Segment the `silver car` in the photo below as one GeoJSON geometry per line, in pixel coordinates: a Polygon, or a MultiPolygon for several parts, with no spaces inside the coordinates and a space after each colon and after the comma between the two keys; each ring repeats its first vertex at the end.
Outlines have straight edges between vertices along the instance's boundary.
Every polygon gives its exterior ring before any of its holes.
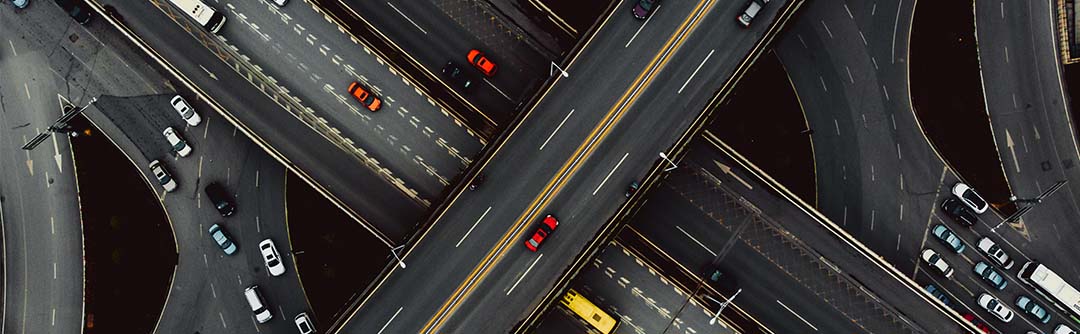
{"type": "Polygon", "coordinates": [[[179,115],[186,121],[188,125],[192,126],[196,126],[201,123],[201,118],[197,112],[178,94],[171,99],[170,103],[179,115]]]}
{"type": "Polygon", "coordinates": [[[177,153],[181,157],[186,157],[191,153],[192,149],[182,137],[180,137],[172,127],[167,127],[163,132],[163,134],[171,146],[173,151],[177,153]]]}
{"type": "Polygon", "coordinates": [[[168,171],[163,167],[162,163],[158,160],[154,160],[150,162],[149,167],[152,172],[155,176],[159,183],[163,188],[167,192],[171,192],[177,188],[177,184],[168,171]]]}
{"type": "Polygon", "coordinates": [[[1014,262],[1005,251],[998,246],[993,240],[988,237],[981,237],[976,244],[976,248],[983,253],[993,261],[1004,268],[1005,270],[1009,270],[1014,264],[1014,262]]]}
{"type": "Polygon", "coordinates": [[[214,240],[225,253],[227,255],[231,255],[235,253],[237,249],[236,244],[232,241],[219,224],[213,224],[208,231],[213,240],[214,240]]]}

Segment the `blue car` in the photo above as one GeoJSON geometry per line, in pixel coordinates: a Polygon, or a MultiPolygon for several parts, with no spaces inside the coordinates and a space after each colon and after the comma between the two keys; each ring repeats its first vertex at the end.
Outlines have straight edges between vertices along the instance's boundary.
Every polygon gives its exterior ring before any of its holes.
{"type": "Polygon", "coordinates": [[[973,267],[973,271],[986,282],[998,290],[1003,290],[1007,286],[1007,282],[1004,277],[997,272],[987,263],[980,261],[973,267]]]}
{"type": "Polygon", "coordinates": [[[1051,318],[1050,314],[1041,306],[1025,295],[1020,295],[1016,301],[1015,304],[1021,311],[1029,315],[1044,324],[1047,324],[1051,318]]]}
{"type": "Polygon", "coordinates": [[[944,224],[937,224],[931,231],[934,236],[945,245],[955,252],[958,253],[962,253],[965,248],[965,246],[958,236],[949,229],[944,224]]]}
{"type": "Polygon", "coordinates": [[[227,255],[231,255],[235,253],[237,249],[236,245],[231,240],[219,224],[213,224],[209,229],[209,233],[212,238],[227,255]]]}

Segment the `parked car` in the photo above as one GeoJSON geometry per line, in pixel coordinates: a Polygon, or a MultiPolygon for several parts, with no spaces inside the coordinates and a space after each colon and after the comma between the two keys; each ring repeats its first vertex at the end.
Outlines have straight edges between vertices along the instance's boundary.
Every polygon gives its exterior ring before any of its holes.
{"type": "Polygon", "coordinates": [[[378,111],[381,107],[382,101],[371,92],[370,90],[359,82],[354,81],[348,86],[347,92],[366,108],[373,112],[378,111]]]}
{"type": "Polygon", "coordinates": [[[199,125],[201,122],[201,116],[189,105],[185,99],[179,95],[175,95],[169,102],[179,115],[186,121],[188,125],[193,127],[199,125]]]}
{"type": "Polygon", "coordinates": [[[988,203],[969,186],[961,182],[957,182],[952,188],[952,194],[970,208],[977,214],[983,214],[988,208],[988,203]]]}
{"type": "Polygon", "coordinates": [[[279,276],[285,273],[285,269],[275,245],[271,239],[266,239],[260,242],[259,247],[266,266],[269,272],[272,276],[279,276]]]}
{"type": "Polygon", "coordinates": [[[169,172],[163,167],[162,163],[158,160],[154,160],[149,163],[149,167],[152,172],[155,176],[159,183],[166,192],[170,192],[174,191],[177,187],[176,183],[169,172]]]}
{"type": "Polygon", "coordinates": [[[1014,262],[1006,252],[997,245],[993,240],[988,237],[981,237],[976,244],[976,248],[985,254],[994,262],[1001,266],[1006,270],[1009,270],[1014,264],[1014,262]]]}
{"type": "Polygon", "coordinates": [[[943,291],[932,284],[927,284],[924,288],[926,291],[939,300],[947,306],[950,305],[950,300],[947,295],[943,291]]]}
{"type": "Polygon", "coordinates": [[[1000,320],[1007,323],[1011,321],[1014,316],[1014,312],[990,294],[983,292],[977,299],[977,304],[979,305],[1000,320]]]}
{"type": "Polygon", "coordinates": [[[986,334],[992,334],[994,333],[989,326],[976,319],[974,315],[970,313],[963,313],[962,317],[974,325],[979,329],[981,333],[986,334]]]}
{"type": "Polygon", "coordinates": [[[942,224],[938,224],[931,229],[931,232],[939,241],[952,250],[957,253],[961,253],[966,247],[959,237],[944,225],[942,224]]]}
{"type": "Polygon", "coordinates": [[[237,248],[236,244],[232,240],[224,230],[219,224],[215,223],[210,227],[208,231],[210,235],[215,242],[223,250],[226,255],[232,255],[236,252],[237,248]]]}
{"type": "Polygon", "coordinates": [[[764,7],[770,0],[749,0],[743,12],[737,17],[737,21],[744,27],[749,27],[752,21],[757,15],[764,7]]]}
{"type": "Polygon", "coordinates": [[[1003,276],[994,270],[992,266],[984,262],[980,261],[973,266],[973,271],[986,282],[995,288],[1000,291],[1006,287],[1008,282],[1003,276]]]}
{"type": "Polygon", "coordinates": [[[954,221],[967,227],[973,226],[977,221],[977,216],[963,203],[959,199],[953,198],[949,198],[941,203],[942,211],[954,221]]]}
{"type": "Polygon", "coordinates": [[[299,314],[294,318],[294,322],[297,327],[300,334],[310,334],[315,332],[314,328],[313,323],[305,311],[304,313],[299,314]]]}
{"type": "Polygon", "coordinates": [[[478,50],[472,48],[467,54],[467,58],[468,62],[474,66],[486,76],[491,77],[496,73],[498,66],[488,58],[487,58],[485,54],[478,50]]]}
{"type": "Polygon", "coordinates": [[[452,61],[449,61],[442,67],[441,72],[451,80],[454,86],[459,87],[463,91],[470,91],[472,88],[472,81],[460,68],[457,64],[452,61]]]}
{"type": "Polygon", "coordinates": [[[244,296],[258,323],[265,323],[272,319],[272,314],[269,307],[266,304],[265,300],[262,296],[257,285],[253,285],[246,288],[244,292],[244,296]]]}
{"type": "Polygon", "coordinates": [[[921,258],[932,268],[936,271],[943,275],[947,278],[951,278],[954,270],[941,256],[931,249],[928,248],[923,250],[921,254],[921,258]]]}
{"type": "Polygon", "coordinates": [[[181,157],[186,157],[191,153],[192,149],[182,137],[180,137],[172,127],[167,127],[163,132],[163,134],[171,146],[173,151],[177,153],[181,157]]]}
{"type": "Polygon", "coordinates": [[[526,247],[531,251],[536,252],[540,246],[554,230],[555,230],[559,223],[556,218],[549,214],[543,219],[542,219],[533,235],[525,242],[526,247]]]}
{"type": "Polygon", "coordinates": [[[1023,312],[1044,324],[1050,323],[1051,315],[1046,310],[1046,309],[1027,296],[1021,295],[1015,300],[1015,305],[1023,312]]]}
{"type": "Polygon", "coordinates": [[[1076,334],[1076,332],[1065,324],[1058,324],[1054,329],[1052,333],[1053,334],[1076,334]]]}
{"type": "Polygon", "coordinates": [[[635,4],[632,10],[633,16],[638,19],[646,19],[659,5],[660,0],[638,0],[635,4]]]}
{"type": "Polygon", "coordinates": [[[215,182],[210,182],[204,189],[208,199],[210,200],[220,214],[224,217],[228,217],[235,213],[236,209],[225,189],[219,184],[215,182]]]}

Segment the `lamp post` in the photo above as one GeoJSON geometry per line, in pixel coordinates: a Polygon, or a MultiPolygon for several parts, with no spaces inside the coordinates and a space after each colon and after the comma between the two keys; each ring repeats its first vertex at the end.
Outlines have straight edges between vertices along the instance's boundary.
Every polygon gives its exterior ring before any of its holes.
{"type": "MultiPolygon", "coordinates": [[[[723,302],[721,302],[719,308],[709,322],[710,325],[714,325],[716,322],[721,312],[725,309],[727,305],[731,303],[736,296],[743,290],[740,288],[732,295],[723,302]]],[[[716,300],[707,295],[705,296],[712,300],[716,302],[716,300]]]]}
{"type": "Polygon", "coordinates": [[[550,68],[549,69],[549,75],[553,74],[556,69],[560,72],[563,77],[568,78],[569,76],[567,72],[562,69],[553,61],[552,60],[550,68]]]}
{"type": "Polygon", "coordinates": [[[678,166],[663,152],[659,152],[659,157],[668,162],[671,166],[664,169],[664,172],[668,172],[677,168],[678,166]]]}
{"type": "Polygon", "coordinates": [[[397,252],[400,249],[404,248],[405,245],[399,245],[401,246],[394,247],[390,250],[396,260],[398,261],[399,265],[402,269],[406,269],[406,265],[400,257],[398,257],[397,252]]]}

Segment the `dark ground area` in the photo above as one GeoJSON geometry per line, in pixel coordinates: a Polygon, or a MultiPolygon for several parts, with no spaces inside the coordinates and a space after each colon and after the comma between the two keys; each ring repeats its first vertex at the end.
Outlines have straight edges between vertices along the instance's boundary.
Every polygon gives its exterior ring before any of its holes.
{"type": "Polygon", "coordinates": [[[933,6],[916,6],[910,45],[910,83],[913,108],[925,133],[934,147],[965,181],[971,185],[1004,216],[1016,211],[1007,198],[1011,196],[994,142],[983,96],[974,33],[973,0],[933,2],[933,6]]]}
{"type": "Polygon", "coordinates": [[[1069,110],[1073,128],[1076,129],[1080,129],[1080,115],[1077,114],[1076,106],[1071,106],[1071,101],[1080,101],[1080,64],[1063,65],[1063,78],[1065,82],[1065,90],[1068,100],[1063,103],[1069,106],[1069,110]]]}
{"type": "Polygon", "coordinates": [[[709,130],[805,201],[816,206],[816,179],[813,153],[806,120],[794,90],[780,62],[772,51],[759,58],[739,82],[725,103],[721,105],[716,117],[708,126],[709,130]],[[769,92],[766,97],[760,92],[769,92]]]}
{"type": "Polygon", "coordinates": [[[77,130],[90,129],[90,135],[81,135],[72,141],[80,196],[85,244],[86,268],[86,320],[85,334],[148,333],[153,331],[168,294],[171,277],[178,258],[177,251],[172,232],[157,198],[137,170],[132,170],[126,157],[82,117],[78,116],[71,123],[77,130]],[[133,275],[133,268],[137,268],[137,274],[133,275]]]}
{"type": "MultiPolygon", "coordinates": [[[[560,37],[558,43],[565,50],[570,50],[577,41],[601,16],[614,0],[591,0],[587,1],[573,0],[542,0],[543,5],[549,9],[577,31],[577,35],[556,34],[564,31],[549,20],[546,13],[538,11],[529,2],[534,0],[513,0],[517,7],[529,16],[534,23],[543,27],[548,32],[560,37]]],[[[630,7],[625,9],[629,11],[630,7]]]]}
{"type": "Polygon", "coordinates": [[[318,323],[332,323],[348,308],[346,304],[361,293],[370,283],[376,279],[386,264],[391,261],[389,249],[371,234],[301,180],[290,174],[286,182],[287,219],[292,246],[296,254],[294,258],[301,281],[318,323]]]}

